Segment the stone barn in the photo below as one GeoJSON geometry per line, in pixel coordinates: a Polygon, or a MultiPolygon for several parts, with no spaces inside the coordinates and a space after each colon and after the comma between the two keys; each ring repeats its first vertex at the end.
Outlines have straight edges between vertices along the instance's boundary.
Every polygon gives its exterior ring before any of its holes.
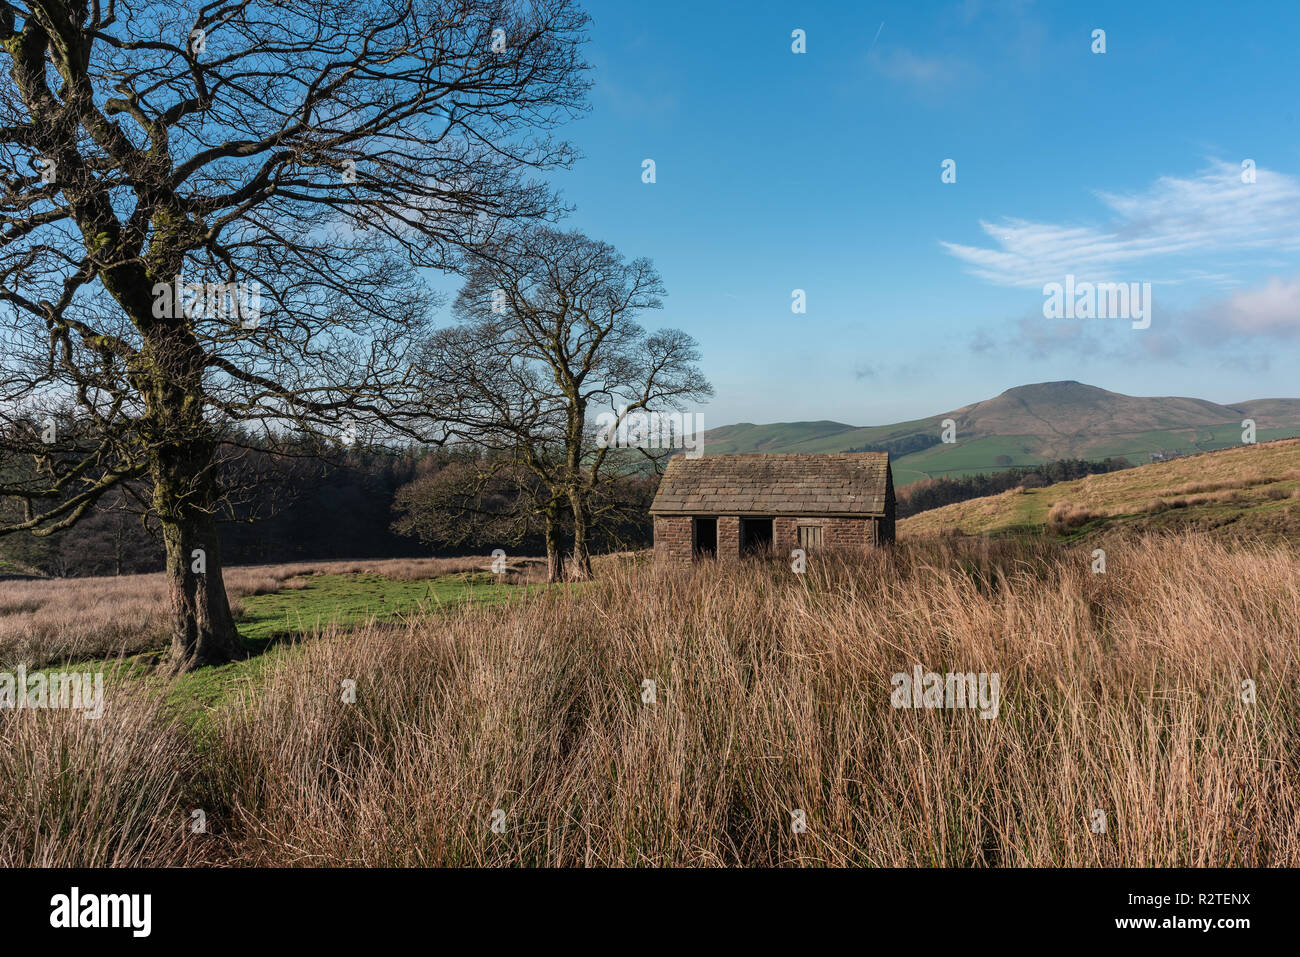
{"type": "Polygon", "coordinates": [[[894,541],[896,505],[888,453],[841,453],[837,454],[754,454],[708,455],[692,459],[679,454],[670,460],[650,510],[654,528],[654,555],[656,566],[684,565],[704,556],[730,560],[769,549],[784,556],[796,548],[844,547],[880,545],[894,541]]]}

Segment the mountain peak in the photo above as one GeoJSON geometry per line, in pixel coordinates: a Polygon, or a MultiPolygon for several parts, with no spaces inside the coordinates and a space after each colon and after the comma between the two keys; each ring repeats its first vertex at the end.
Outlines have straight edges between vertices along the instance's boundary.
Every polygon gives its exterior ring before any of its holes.
{"type": "Polygon", "coordinates": [[[1021,399],[1042,397],[1075,400],[1086,397],[1097,398],[1114,396],[1118,394],[1074,380],[1061,380],[1023,385],[1005,390],[999,397],[1007,396],[1021,399]]]}
{"type": "Polygon", "coordinates": [[[919,479],[1033,464],[1064,458],[1102,459],[1109,456],[1127,456],[1132,461],[1144,461],[1149,454],[1173,450],[1194,451],[1240,444],[1242,417],[1254,417],[1271,438],[1300,432],[1300,399],[1257,400],[1226,407],[1203,399],[1180,397],[1139,397],[1113,392],[1071,379],[1015,386],[996,396],[946,413],[894,424],[858,428],[825,421],[725,427],[708,433],[708,452],[835,452],[849,450],[889,450],[895,462],[895,482],[900,486],[919,479]],[[955,421],[958,441],[950,445],[937,441],[947,419],[955,421]]]}

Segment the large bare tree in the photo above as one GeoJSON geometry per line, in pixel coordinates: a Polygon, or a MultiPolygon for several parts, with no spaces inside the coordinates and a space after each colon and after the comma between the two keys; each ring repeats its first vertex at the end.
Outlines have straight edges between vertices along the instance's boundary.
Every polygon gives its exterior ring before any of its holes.
{"type": "Polygon", "coordinates": [[[426,344],[419,364],[432,411],[446,425],[455,441],[468,444],[481,454],[464,460],[454,483],[439,482],[443,492],[426,501],[425,513],[434,508],[449,509],[446,519],[465,511],[446,500],[449,495],[473,502],[505,481],[525,493],[514,497],[512,513],[524,527],[535,520],[541,527],[548,561],[548,580],[554,582],[565,577],[563,537],[565,508],[563,439],[565,420],[564,410],[551,399],[551,389],[537,364],[517,352],[518,341],[511,323],[495,312],[488,321],[463,323],[441,329],[426,344]]]}
{"type": "Polygon", "coordinates": [[[21,498],[26,511],[5,529],[48,532],[78,521],[110,488],[144,478],[162,529],[174,617],[172,661],[178,669],[228,660],[239,650],[221,573],[214,513],[222,492],[214,465],[223,426],[308,429],[347,442],[364,420],[402,429],[411,386],[410,346],[423,335],[433,297],[425,270],[449,268],[460,249],[488,240],[504,222],[548,218],[555,203],[529,172],[566,165],[573,152],[548,132],[582,108],[587,81],[580,53],[587,17],[568,0],[240,0],[202,4],[149,0],[0,0],[0,413],[6,466],[0,495],[21,498]],[[75,423],[50,410],[74,403],[75,423]]]}
{"type": "MultiPolygon", "coordinates": [[[[713,393],[698,367],[699,351],[691,336],[675,328],[648,332],[638,321],[643,313],[661,308],[664,284],[648,258],[627,259],[612,246],[577,232],[541,226],[513,231],[469,252],[465,283],[452,308],[461,323],[439,332],[429,361],[424,363],[451,433],[491,449],[493,463],[511,455],[553,491],[547,506],[553,510],[562,502],[571,514],[573,537],[569,577],[584,579],[591,574],[589,535],[594,521],[621,507],[620,495],[604,494],[623,482],[630,471],[657,463],[670,451],[664,448],[625,450],[599,440],[593,420],[602,410],[614,414],[616,426],[630,415],[678,410],[713,393]]],[[[552,517],[547,528],[559,527],[552,517]]]]}

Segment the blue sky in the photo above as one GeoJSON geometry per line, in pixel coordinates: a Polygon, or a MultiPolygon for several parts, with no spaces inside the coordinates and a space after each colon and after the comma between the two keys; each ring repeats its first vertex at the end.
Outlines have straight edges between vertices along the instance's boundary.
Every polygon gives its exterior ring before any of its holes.
{"type": "Polygon", "coordinates": [[[831,418],[862,426],[938,413],[1031,382],[1072,378],[1131,395],[1193,395],[1221,402],[1300,394],[1296,358],[1300,348],[1300,68],[1300,4],[994,2],[692,3],[591,0],[592,113],[565,129],[586,158],[553,180],[576,210],[568,224],[658,264],[669,292],[665,309],[646,323],[681,327],[697,337],[717,396],[704,410],[706,425],[831,418]],[[1042,283],[1069,273],[1088,281],[1152,282],[1154,300],[1149,330],[1119,319],[1044,319],[1042,283]],[[791,313],[792,290],[806,290],[807,314],[791,313]],[[944,159],[956,161],[956,183],[940,182],[944,159]],[[807,53],[791,52],[794,29],[805,30],[807,53]],[[641,182],[645,158],[656,161],[656,183],[641,182]],[[1105,29],[1106,53],[1091,52],[1097,28],[1105,29]],[[1255,182],[1241,182],[1245,159],[1255,161],[1255,182]]]}

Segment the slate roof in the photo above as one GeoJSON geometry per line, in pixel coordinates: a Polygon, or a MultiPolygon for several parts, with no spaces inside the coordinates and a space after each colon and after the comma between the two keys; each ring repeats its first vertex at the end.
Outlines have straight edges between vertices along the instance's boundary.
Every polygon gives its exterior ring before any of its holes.
{"type": "Polygon", "coordinates": [[[706,455],[693,459],[677,454],[670,459],[650,510],[651,514],[788,515],[805,516],[828,515],[884,515],[886,507],[886,491],[890,465],[887,452],[811,454],[750,454],[706,455]]]}

